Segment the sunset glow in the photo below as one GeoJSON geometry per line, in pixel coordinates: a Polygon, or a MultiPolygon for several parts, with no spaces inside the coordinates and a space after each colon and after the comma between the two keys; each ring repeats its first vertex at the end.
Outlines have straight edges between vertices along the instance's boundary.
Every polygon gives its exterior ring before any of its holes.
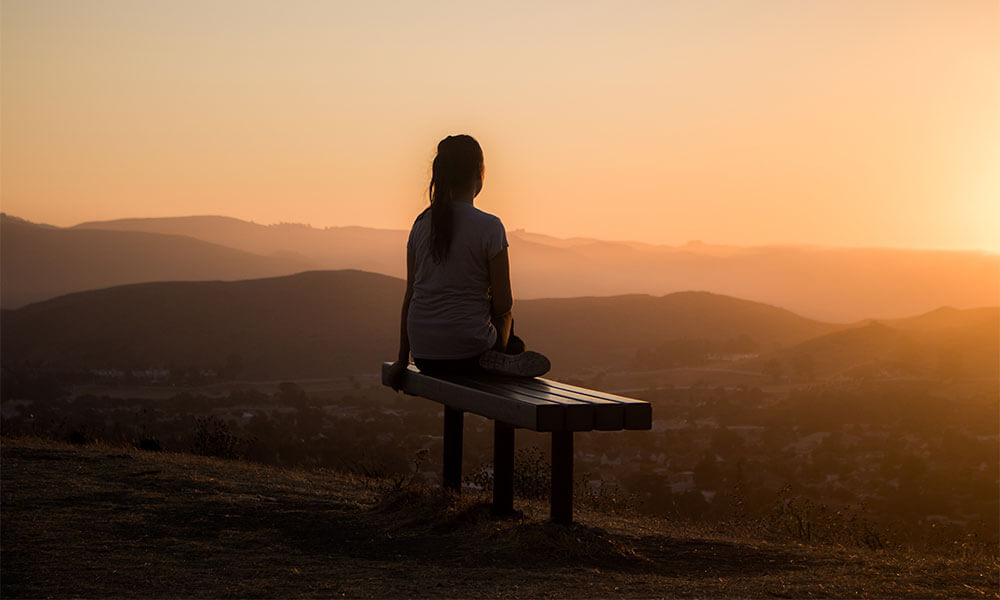
{"type": "Polygon", "coordinates": [[[0,0],[0,598],[330,597],[349,598],[706,598],[1000,597],[1000,547],[1000,0],[0,0]]]}
{"type": "Polygon", "coordinates": [[[487,181],[479,204],[502,217],[508,227],[552,234],[679,244],[689,240],[748,245],[801,244],[1000,250],[1000,4],[993,1],[805,2],[796,1],[459,3],[111,1],[3,1],[2,9],[2,209],[21,218],[61,225],[118,217],[219,214],[268,223],[284,221],[406,229],[424,204],[429,165],[437,139],[453,132],[476,135],[486,151],[487,181]]]}

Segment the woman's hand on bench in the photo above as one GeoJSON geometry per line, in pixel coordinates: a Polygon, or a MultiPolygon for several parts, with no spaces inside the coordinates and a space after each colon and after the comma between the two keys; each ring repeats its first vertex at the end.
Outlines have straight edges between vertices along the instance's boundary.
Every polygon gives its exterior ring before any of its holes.
{"type": "Polygon", "coordinates": [[[402,378],[409,364],[409,360],[398,360],[391,365],[387,378],[389,386],[396,391],[400,391],[402,382],[402,378]]]}

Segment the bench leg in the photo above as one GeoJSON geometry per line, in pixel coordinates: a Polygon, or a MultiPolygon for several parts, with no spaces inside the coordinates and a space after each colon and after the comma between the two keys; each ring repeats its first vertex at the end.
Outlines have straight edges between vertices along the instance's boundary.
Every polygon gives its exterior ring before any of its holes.
{"type": "Polygon", "coordinates": [[[443,486],[447,489],[451,489],[459,492],[461,488],[462,471],[463,421],[464,412],[445,406],[444,412],[443,457],[443,486]]]}
{"type": "Polygon", "coordinates": [[[552,432],[551,511],[551,519],[554,523],[563,524],[571,524],[573,519],[572,514],[573,457],[573,432],[566,431],[552,432]]]}
{"type": "Polygon", "coordinates": [[[494,421],[494,449],[493,466],[494,476],[493,509],[494,513],[500,515],[506,515],[513,513],[513,482],[515,438],[515,431],[514,427],[499,421],[494,421]]]}

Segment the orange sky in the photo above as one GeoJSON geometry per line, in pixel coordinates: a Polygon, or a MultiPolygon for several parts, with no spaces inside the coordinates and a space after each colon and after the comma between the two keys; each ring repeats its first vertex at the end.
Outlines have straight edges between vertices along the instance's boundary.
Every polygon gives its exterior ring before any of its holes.
{"type": "Polygon", "coordinates": [[[487,182],[479,205],[501,216],[509,229],[675,244],[691,239],[738,244],[802,243],[1000,250],[1000,1],[827,2],[794,0],[605,2],[405,2],[2,0],[1,207],[10,214],[59,225],[122,217],[220,213],[264,223],[283,221],[405,229],[422,207],[433,147],[446,134],[465,131],[479,138],[487,156],[487,182]]]}

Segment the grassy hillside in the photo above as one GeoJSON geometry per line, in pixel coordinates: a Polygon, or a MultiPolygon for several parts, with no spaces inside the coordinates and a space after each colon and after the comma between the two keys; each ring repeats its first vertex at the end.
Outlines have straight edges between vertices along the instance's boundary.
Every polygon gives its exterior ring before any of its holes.
{"type": "Polygon", "coordinates": [[[302,259],[258,255],[185,236],[131,231],[111,231],[92,229],[69,229],[38,225],[4,215],[0,219],[0,303],[5,308],[13,308],[68,293],[142,281],[232,279],[260,277],[298,272],[310,268],[310,263],[302,259]]]}
{"type": "Polygon", "coordinates": [[[745,528],[710,528],[625,514],[607,514],[579,507],[575,526],[563,527],[546,523],[544,504],[517,500],[524,516],[502,520],[491,519],[483,496],[448,498],[435,490],[329,472],[289,470],[181,454],[154,453],[104,446],[68,446],[38,439],[2,439],[2,554],[0,592],[5,597],[433,597],[871,597],[998,597],[996,557],[920,555],[900,549],[883,551],[792,543],[745,528]]]}

